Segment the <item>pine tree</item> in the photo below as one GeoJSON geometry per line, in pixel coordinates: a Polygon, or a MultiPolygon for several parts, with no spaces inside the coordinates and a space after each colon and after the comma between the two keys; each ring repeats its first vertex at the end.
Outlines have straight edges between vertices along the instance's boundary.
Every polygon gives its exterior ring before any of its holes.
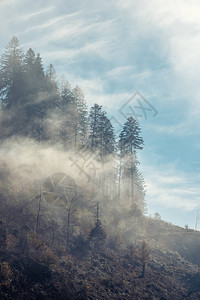
{"type": "Polygon", "coordinates": [[[52,64],[48,73],[45,76],[42,60],[39,53],[38,53],[35,59],[35,61],[32,67],[32,85],[34,88],[35,94],[32,103],[29,108],[31,123],[31,136],[35,139],[39,141],[44,140],[55,141],[55,137],[59,135],[59,130],[56,126],[52,126],[50,119],[51,117],[55,117],[54,111],[58,106],[60,101],[59,98],[59,94],[56,82],[54,81],[55,75],[55,71],[52,64]],[[46,126],[45,124],[50,123],[50,126],[46,126]]]}
{"type": "Polygon", "coordinates": [[[104,114],[104,113],[102,110],[102,106],[97,105],[99,104],[95,104],[93,105],[95,106],[91,107],[89,116],[90,130],[89,137],[88,142],[89,140],[89,148],[90,146],[91,150],[95,150],[99,148],[101,137],[101,127],[102,123],[101,121],[104,114]]]}
{"type": "Polygon", "coordinates": [[[45,76],[42,61],[39,53],[36,57],[33,50],[30,48],[24,57],[23,52],[16,37],[13,37],[8,44],[4,53],[2,54],[0,62],[0,108],[5,110],[4,115],[5,120],[3,124],[2,137],[14,135],[30,136],[37,140],[50,139],[51,132],[49,133],[45,124],[47,118],[52,112],[54,108],[58,106],[59,101],[57,87],[53,77],[53,66],[50,64],[50,71],[49,75],[45,76]]]}
{"type": "Polygon", "coordinates": [[[71,100],[72,94],[72,90],[71,86],[67,80],[66,82],[64,81],[63,80],[60,93],[61,101],[63,105],[67,105],[67,104],[71,103],[72,99],[71,100]]]}
{"type": "Polygon", "coordinates": [[[67,149],[67,145],[70,139],[71,133],[69,133],[69,129],[71,124],[70,122],[71,118],[69,114],[69,106],[71,102],[72,92],[71,86],[68,82],[64,82],[64,80],[63,80],[60,93],[60,100],[61,98],[60,109],[58,115],[58,116],[61,121],[60,123],[59,134],[61,141],[65,149],[67,149]]]}
{"type": "Polygon", "coordinates": [[[26,83],[25,90],[26,88],[26,93],[30,100],[30,95],[32,95],[36,93],[37,92],[36,89],[35,84],[32,83],[36,80],[33,80],[35,76],[34,71],[34,66],[36,61],[36,57],[34,51],[30,48],[27,52],[24,59],[24,67],[25,71],[26,83]]]}
{"type": "Polygon", "coordinates": [[[100,173],[97,179],[98,183],[98,187],[101,192],[102,201],[107,202],[109,193],[112,191],[114,196],[115,192],[115,183],[116,179],[115,176],[115,172],[114,159],[110,160],[110,155],[114,155],[116,146],[115,138],[114,129],[110,121],[106,115],[106,112],[102,110],[102,106],[98,105],[99,104],[95,104],[90,108],[89,121],[89,129],[88,144],[88,148],[93,152],[95,152],[95,160],[99,163],[101,163],[101,167],[104,168],[104,171],[100,173]],[[106,164],[109,160],[113,164],[113,168],[106,168],[106,164]]]}
{"type": "Polygon", "coordinates": [[[26,54],[24,59],[25,69],[26,75],[33,74],[33,67],[35,63],[36,59],[36,57],[34,52],[30,47],[26,54]]]}
{"type": "Polygon", "coordinates": [[[69,129],[71,125],[71,117],[69,113],[70,109],[69,108],[71,102],[72,92],[71,85],[67,82],[65,82],[63,81],[60,93],[60,97],[61,101],[60,108],[58,115],[60,120],[61,120],[60,125],[59,132],[60,130],[59,134],[61,141],[65,149],[67,149],[67,145],[69,145],[70,138],[72,133],[71,132],[69,129]]]}
{"type": "Polygon", "coordinates": [[[72,90],[72,95],[74,110],[74,118],[75,116],[74,123],[74,129],[75,147],[75,151],[81,149],[86,144],[87,124],[87,108],[84,97],[83,91],[77,86],[72,90]]]}
{"type": "Polygon", "coordinates": [[[35,53],[30,47],[26,54],[24,58],[24,62],[25,66],[24,66],[26,74],[30,73],[29,72],[31,73],[36,60],[35,53]]]}
{"type": "Polygon", "coordinates": [[[103,114],[101,120],[101,157],[103,158],[106,156],[115,152],[115,143],[116,145],[115,138],[114,129],[110,121],[107,117],[106,114],[103,114]]]}
{"type": "Polygon", "coordinates": [[[34,50],[29,49],[25,57],[25,68],[27,76],[28,83],[27,104],[29,104],[25,106],[25,110],[27,121],[27,125],[26,127],[28,131],[23,134],[27,135],[38,141],[42,141],[45,137],[44,121],[46,114],[47,109],[48,111],[48,105],[51,103],[46,104],[48,97],[46,92],[44,97],[42,93],[46,91],[46,83],[42,60],[39,53],[35,56],[34,50]]]}
{"type": "Polygon", "coordinates": [[[106,233],[104,229],[103,228],[101,221],[98,218],[95,224],[95,226],[91,231],[89,237],[89,241],[93,243],[94,249],[95,250],[98,252],[104,244],[106,239],[106,233]]]}
{"type": "Polygon", "coordinates": [[[99,152],[102,163],[104,163],[104,161],[107,155],[114,153],[115,149],[115,140],[114,129],[110,121],[106,116],[106,112],[102,110],[102,106],[97,105],[99,104],[94,104],[90,111],[89,119],[90,127],[90,131],[88,140],[89,142],[89,146],[91,150],[98,150],[99,152]]]}
{"type": "Polygon", "coordinates": [[[120,146],[122,149],[122,153],[123,155],[128,154],[132,154],[136,152],[137,149],[142,150],[144,142],[142,137],[140,136],[141,130],[138,121],[132,116],[128,118],[123,127],[123,129],[121,133],[120,132],[119,140],[120,146]]]}
{"type": "MultiPolygon", "coordinates": [[[[130,180],[131,191],[132,205],[135,202],[134,187],[137,171],[137,165],[138,163],[136,155],[136,150],[140,150],[143,149],[143,145],[144,143],[143,139],[140,135],[141,131],[141,129],[138,122],[135,118],[131,116],[127,120],[124,125],[123,128],[122,132],[120,133],[118,145],[119,153],[120,164],[119,177],[119,185],[118,196],[120,196],[121,182],[122,178],[129,180],[130,180]]],[[[129,188],[128,191],[129,193],[129,188]]]]}
{"type": "Polygon", "coordinates": [[[46,74],[46,75],[50,80],[51,81],[56,81],[56,72],[54,67],[50,62],[50,64],[47,69],[46,74]]]}
{"type": "Polygon", "coordinates": [[[24,55],[22,50],[20,47],[18,39],[15,37],[13,37],[6,47],[5,53],[1,56],[0,65],[0,94],[1,104],[3,108],[7,109],[12,107],[16,107],[22,105],[22,100],[24,93],[24,66],[23,61],[24,55]]]}
{"type": "Polygon", "coordinates": [[[87,130],[88,125],[87,118],[87,108],[83,93],[81,89],[77,86],[73,89],[71,89],[71,85],[67,82],[62,84],[62,88],[60,93],[61,103],[60,108],[61,110],[60,115],[62,119],[60,127],[60,136],[62,141],[66,148],[74,149],[75,152],[78,152],[81,148],[85,146],[86,142],[87,130]]]}
{"type": "Polygon", "coordinates": [[[44,70],[42,62],[42,58],[41,58],[39,53],[38,53],[33,66],[34,77],[34,84],[37,92],[44,91],[46,87],[46,84],[44,70]]]}
{"type": "Polygon", "coordinates": [[[53,65],[52,66],[51,62],[46,71],[46,82],[47,86],[46,88],[49,92],[57,94],[58,90],[58,88],[56,80],[56,72],[53,65]]]}

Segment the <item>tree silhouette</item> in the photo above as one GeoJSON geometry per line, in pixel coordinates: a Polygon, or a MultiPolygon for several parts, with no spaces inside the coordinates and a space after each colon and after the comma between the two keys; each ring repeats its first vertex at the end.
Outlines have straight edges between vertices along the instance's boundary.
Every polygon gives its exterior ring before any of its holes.
{"type": "Polygon", "coordinates": [[[21,99],[23,94],[24,84],[24,70],[23,61],[24,55],[22,49],[20,48],[19,41],[16,37],[13,37],[6,47],[6,51],[2,54],[0,62],[0,91],[1,105],[7,109],[11,107],[16,106],[14,107],[21,105],[21,99]]]}
{"type": "Polygon", "coordinates": [[[89,241],[92,242],[93,246],[95,251],[99,252],[100,248],[101,249],[105,242],[106,238],[106,233],[104,229],[103,228],[101,221],[98,218],[95,224],[95,226],[91,231],[89,237],[89,241]]]}

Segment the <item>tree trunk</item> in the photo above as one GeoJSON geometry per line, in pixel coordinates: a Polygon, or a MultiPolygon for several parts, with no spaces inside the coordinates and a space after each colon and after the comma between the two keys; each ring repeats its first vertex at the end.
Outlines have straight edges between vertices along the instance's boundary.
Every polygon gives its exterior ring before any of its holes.
{"type": "Polygon", "coordinates": [[[41,197],[41,190],[40,192],[38,206],[38,210],[36,224],[36,232],[38,235],[40,224],[40,217],[41,203],[42,198],[41,197]]]}
{"type": "Polygon", "coordinates": [[[67,213],[68,218],[67,223],[67,248],[69,251],[69,236],[70,224],[70,220],[71,208],[68,209],[68,215],[67,213]]]}
{"type": "Polygon", "coordinates": [[[143,263],[143,268],[141,276],[141,278],[144,278],[145,276],[146,266],[146,262],[143,263]]]}
{"type": "Polygon", "coordinates": [[[133,172],[134,168],[133,167],[134,163],[133,158],[133,154],[132,143],[131,145],[131,192],[132,204],[134,204],[134,177],[133,172]]]}
{"type": "Polygon", "coordinates": [[[121,158],[120,158],[119,173],[118,189],[118,204],[120,202],[121,192],[121,158]]]}
{"type": "Polygon", "coordinates": [[[54,226],[54,222],[52,219],[52,237],[51,244],[52,246],[54,242],[55,232],[54,226]]]}

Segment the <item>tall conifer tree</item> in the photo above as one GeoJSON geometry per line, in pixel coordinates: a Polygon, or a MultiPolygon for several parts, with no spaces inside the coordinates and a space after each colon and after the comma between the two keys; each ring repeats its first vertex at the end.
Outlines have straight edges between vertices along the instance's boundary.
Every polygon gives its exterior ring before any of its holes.
{"type": "MultiPolygon", "coordinates": [[[[137,177],[137,166],[138,162],[136,156],[136,150],[140,150],[143,149],[143,145],[144,143],[143,139],[140,135],[141,131],[141,129],[138,122],[134,117],[130,116],[125,123],[119,137],[118,148],[119,148],[120,164],[119,180],[119,184],[121,184],[121,180],[124,179],[130,181],[130,192],[132,200],[132,204],[135,204],[134,185],[135,181],[137,177]]],[[[120,194],[120,187],[119,185],[119,190],[118,194],[120,194]]]]}

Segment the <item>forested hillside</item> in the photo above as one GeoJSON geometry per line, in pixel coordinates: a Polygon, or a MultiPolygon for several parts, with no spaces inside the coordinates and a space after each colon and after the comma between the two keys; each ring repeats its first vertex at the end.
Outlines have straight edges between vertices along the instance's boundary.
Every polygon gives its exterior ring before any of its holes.
{"type": "Polygon", "coordinates": [[[79,86],[72,88],[68,81],[57,79],[55,70],[52,63],[44,70],[42,58],[31,49],[24,53],[17,38],[13,37],[2,54],[0,62],[0,236],[0,299],[185,299],[199,299],[199,290],[198,286],[200,261],[197,247],[192,240],[200,237],[198,232],[192,232],[172,226],[162,221],[146,217],[145,192],[145,183],[139,168],[137,153],[143,149],[144,143],[140,126],[137,119],[133,116],[128,117],[118,137],[103,107],[97,103],[88,109],[84,93],[79,86]],[[182,243],[175,244],[178,236],[182,243]]]}

